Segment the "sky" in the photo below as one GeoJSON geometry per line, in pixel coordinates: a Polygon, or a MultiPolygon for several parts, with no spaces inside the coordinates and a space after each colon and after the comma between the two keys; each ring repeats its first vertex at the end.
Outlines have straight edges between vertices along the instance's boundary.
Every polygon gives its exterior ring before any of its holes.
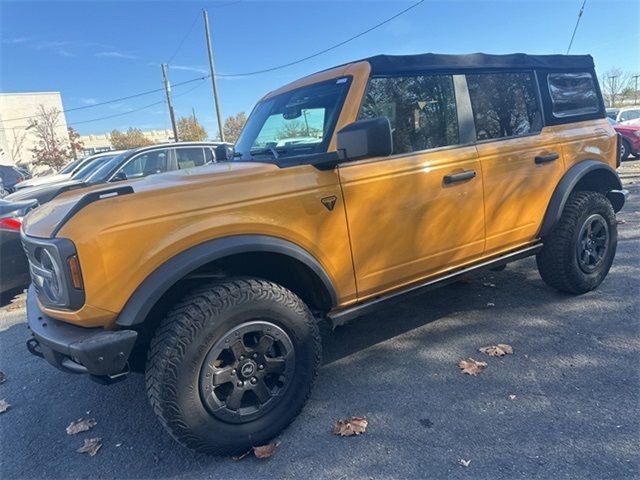
{"type": "MultiPolygon", "coordinates": [[[[134,126],[144,130],[171,128],[163,91],[100,106],[94,104],[163,87],[160,63],[168,63],[177,117],[195,114],[213,139],[218,131],[210,80],[199,80],[179,86],[175,84],[208,75],[207,53],[201,11],[206,8],[210,17],[217,73],[231,76],[217,78],[223,117],[243,111],[249,113],[256,101],[271,90],[303,76],[339,64],[377,54],[446,53],[565,53],[583,0],[490,1],[428,0],[405,14],[367,34],[332,51],[293,66],[254,76],[236,75],[282,65],[323,50],[369,28],[412,5],[416,0],[322,1],[301,0],[282,2],[263,0],[177,1],[47,1],[37,2],[0,0],[0,92],[61,91],[64,109],[91,107],[66,113],[66,122],[82,134],[102,133],[134,126]]],[[[640,1],[588,0],[570,53],[593,55],[599,73],[614,67],[640,74],[640,1]]]]}

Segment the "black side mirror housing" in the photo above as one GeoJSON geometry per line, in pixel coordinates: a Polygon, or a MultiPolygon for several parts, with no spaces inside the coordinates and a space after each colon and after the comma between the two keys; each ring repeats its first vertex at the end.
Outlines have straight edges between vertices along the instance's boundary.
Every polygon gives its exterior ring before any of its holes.
{"type": "Polygon", "coordinates": [[[377,118],[359,120],[348,125],[341,129],[337,134],[337,149],[339,157],[341,161],[378,157],[382,157],[391,155],[393,151],[393,145],[391,127],[388,117],[379,117],[377,118]]]}
{"type": "Polygon", "coordinates": [[[230,145],[226,144],[222,144],[215,147],[215,162],[229,161],[233,159],[234,153],[234,148],[230,145]]]}

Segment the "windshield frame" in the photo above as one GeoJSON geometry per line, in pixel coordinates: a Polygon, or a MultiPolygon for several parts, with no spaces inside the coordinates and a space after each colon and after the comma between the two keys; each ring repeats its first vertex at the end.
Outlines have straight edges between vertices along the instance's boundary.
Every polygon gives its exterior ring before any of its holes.
{"type": "MultiPolygon", "coordinates": [[[[277,165],[285,165],[297,162],[290,159],[300,159],[300,157],[318,156],[322,156],[333,153],[328,151],[345,104],[346,99],[350,92],[353,82],[353,75],[349,74],[347,75],[338,75],[334,77],[304,85],[272,95],[266,96],[257,103],[252,110],[235,145],[237,146],[244,135],[247,134],[246,128],[260,106],[268,102],[276,101],[284,96],[290,96],[300,91],[316,87],[320,85],[333,84],[340,80],[344,80],[343,85],[343,90],[336,104],[336,110],[328,125],[325,135],[319,147],[321,151],[317,152],[302,152],[298,154],[286,154],[279,150],[283,147],[273,147],[278,154],[278,156],[265,152],[259,153],[260,158],[256,158],[256,154],[251,153],[252,147],[247,151],[241,152],[236,149],[236,153],[232,161],[241,162],[256,161],[268,163],[273,163],[277,165]]],[[[269,117],[267,116],[261,126],[256,138],[252,139],[254,144],[269,117]]]]}

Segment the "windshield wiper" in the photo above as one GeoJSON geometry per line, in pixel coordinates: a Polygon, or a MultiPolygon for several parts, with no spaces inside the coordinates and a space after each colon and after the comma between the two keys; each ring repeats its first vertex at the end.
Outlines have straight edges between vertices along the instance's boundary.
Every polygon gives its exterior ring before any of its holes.
{"type": "Polygon", "coordinates": [[[286,152],[285,148],[278,151],[275,147],[272,146],[261,149],[249,151],[251,155],[257,155],[270,153],[276,161],[279,157],[279,153],[284,153],[286,152]]]}

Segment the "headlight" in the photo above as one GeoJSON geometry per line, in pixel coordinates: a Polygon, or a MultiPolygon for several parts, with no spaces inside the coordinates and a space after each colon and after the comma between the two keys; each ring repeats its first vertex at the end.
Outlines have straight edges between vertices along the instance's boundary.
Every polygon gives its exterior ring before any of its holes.
{"type": "Polygon", "coordinates": [[[67,239],[43,239],[28,237],[23,234],[22,239],[23,245],[29,261],[30,271],[40,302],[45,306],[63,309],[79,309],[84,302],[84,293],[79,263],[73,243],[67,239]]]}

